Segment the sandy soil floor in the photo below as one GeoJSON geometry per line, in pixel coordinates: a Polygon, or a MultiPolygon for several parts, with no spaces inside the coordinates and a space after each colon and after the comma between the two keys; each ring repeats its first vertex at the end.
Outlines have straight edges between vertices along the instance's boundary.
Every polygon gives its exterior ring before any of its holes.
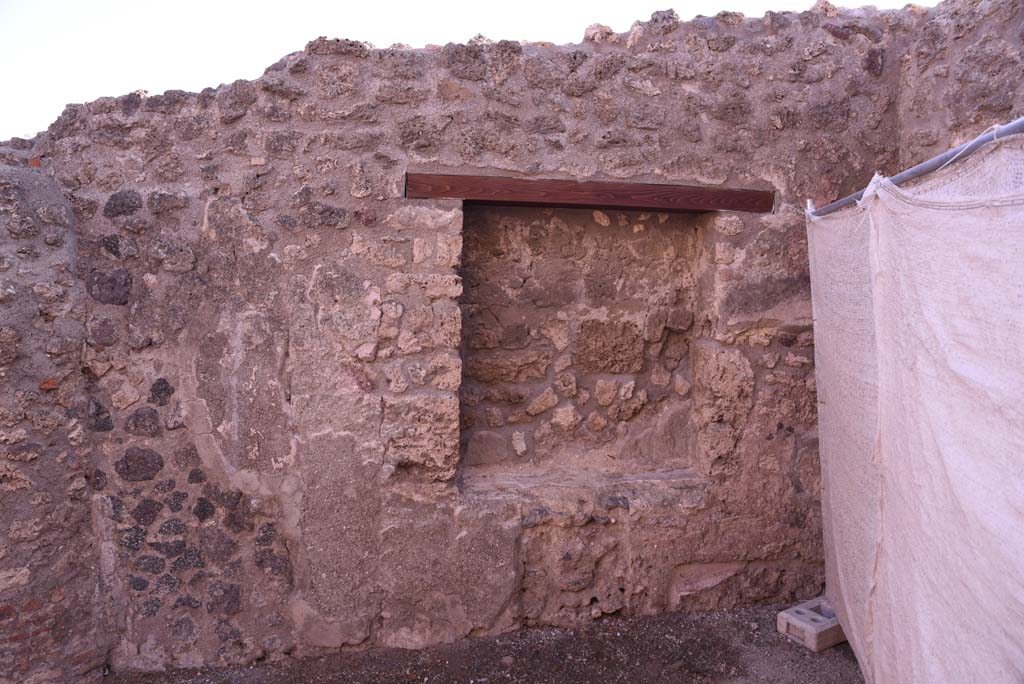
{"type": "Polygon", "coordinates": [[[528,683],[533,684],[600,683],[661,684],[862,684],[863,680],[847,643],[817,655],[777,634],[774,623],[778,608],[756,608],[726,612],[674,615],[660,618],[628,619],[607,618],[579,631],[547,628],[523,630],[503,636],[471,639],[422,651],[379,649],[242,667],[141,675],[111,673],[104,681],[113,684],[351,684],[359,683],[482,684],[528,683]]]}

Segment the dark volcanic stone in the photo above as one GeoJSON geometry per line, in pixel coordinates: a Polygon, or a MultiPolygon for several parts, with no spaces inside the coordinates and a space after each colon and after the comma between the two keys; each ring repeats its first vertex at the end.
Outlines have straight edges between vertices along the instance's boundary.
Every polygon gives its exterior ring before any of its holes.
{"type": "Polygon", "coordinates": [[[272,522],[268,522],[261,525],[254,541],[257,546],[269,546],[273,543],[277,536],[277,531],[275,526],[272,522]]]}
{"type": "Polygon", "coordinates": [[[274,575],[283,576],[288,576],[290,573],[290,562],[286,557],[274,554],[270,549],[260,549],[255,555],[255,563],[257,567],[274,575]]]}
{"type": "Polygon", "coordinates": [[[175,491],[168,497],[167,502],[168,508],[173,512],[180,512],[183,508],[184,501],[188,498],[188,493],[180,491],[175,491]]]}
{"type": "Polygon", "coordinates": [[[134,526],[124,532],[121,538],[121,542],[122,546],[134,551],[140,550],[145,539],[146,533],[144,528],[138,526],[134,526]]]}
{"type": "Polygon", "coordinates": [[[149,111],[158,112],[164,114],[175,114],[179,112],[184,104],[189,100],[189,93],[179,90],[169,90],[161,94],[147,97],[144,102],[144,110],[149,111]]]}
{"type": "Polygon", "coordinates": [[[138,524],[144,527],[151,525],[156,519],[163,506],[161,502],[149,498],[141,500],[131,514],[138,524]]]}
{"type": "Polygon", "coordinates": [[[144,481],[153,480],[165,464],[162,457],[158,452],[149,449],[137,447],[129,447],[122,458],[114,463],[115,471],[126,481],[144,481]]]}
{"type": "Polygon", "coordinates": [[[109,496],[108,499],[111,506],[111,518],[116,522],[123,522],[126,509],[124,503],[118,496],[109,496]]]}
{"type": "Polygon", "coordinates": [[[188,547],[180,556],[175,559],[172,565],[172,571],[178,571],[189,568],[205,568],[205,560],[199,550],[193,547],[188,547]]]}
{"type": "Polygon", "coordinates": [[[178,597],[175,602],[173,607],[176,608],[180,607],[193,608],[197,608],[201,607],[201,602],[193,596],[187,594],[178,597]]]}
{"type": "Polygon", "coordinates": [[[275,218],[275,223],[283,228],[290,230],[298,229],[299,225],[298,220],[291,216],[287,215],[282,215],[275,218]]]}
{"type": "MultiPolygon", "coordinates": [[[[186,615],[178,619],[174,624],[172,628],[172,633],[174,637],[181,641],[190,642],[194,637],[196,632],[194,624],[190,617],[186,615]]],[[[180,597],[175,603],[173,607],[177,608],[182,606],[180,597]]]]}
{"type": "Polygon", "coordinates": [[[212,583],[209,594],[209,599],[207,603],[207,609],[209,613],[221,613],[227,615],[233,615],[241,612],[241,590],[240,585],[231,583],[231,584],[217,581],[212,583]]]}
{"type": "Polygon", "coordinates": [[[219,505],[229,510],[233,510],[237,508],[242,499],[242,492],[238,490],[230,491],[224,491],[214,484],[207,484],[203,489],[203,494],[207,497],[214,500],[219,505]]]}
{"type": "Polygon", "coordinates": [[[253,530],[254,524],[248,511],[244,508],[238,508],[229,512],[224,519],[224,525],[234,533],[249,532],[253,530]]]}
{"type": "Polygon", "coordinates": [[[173,536],[186,534],[187,530],[187,526],[183,521],[177,518],[170,518],[162,523],[158,530],[159,534],[173,536]]]}
{"type": "Polygon", "coordinates": [[[116,324],[108,318],[99,317],[90,320],[88,324],[89,342],[95,345],[102,346],[111,346],[116,343],[118,338],[116,324]]]}
{"type": "Polygon", "coordinates": [[[136,559],[134,566],[138,571],[150,574],[160,574],[164,570],[166,563],[165,559],[157,556],[147,555],[143,555],[136,559]]]}
{"type": "Polygon", "coordinates": [[[200,497],[196,502],[196,503],[192,510],[193,514],[201,521],[205,521],[214,515],[215,509],[212,503],[204,497],[200,497]]]}
{"type": "Polygon", "coordinates": [[[99,243],[103,251],[118,259],[127,258],[137,256],[138,250],[136,243],[129,238],[114,234],[101,237],[99,243]]]}
{"type": "Polygon", "coordinates": [[[477,81],[482,80],[486,74],[486,66],[483,46],[478,44],[466,45],[450,43],[442,48],[441,56],[445,65],[452,74],[459,78],[477,81]]]}
{"type": "Polygon", "coordinates": [[[119,216],[131,215],[143,207],[143,201],[141,196],[138,192],[131,190],[123,190],[113,193],[108,199],[103,210],[103,214],[108,218],[113,218],[119,216]]]}
{"type": "Polygon", "coordinates": [[[133,281],[130,273],[124,269],[117,269],[110,272],[94,271],[89,274],[86,279],[86,288],[91,297],[98,302],[105,304],[118,305],[127,305],[129,301],[133,281]]]}
{"type": "Polygon", "coordinates": [[[241,639],[242,633],[238,628],[238,627],[225,620],[218,620],[214,632],[223,643],[232,642],[241,639]]]}
{"type": "Polygon", "coordinates": [[[190,471],[188,475],[188,482],[191,484],[197,484],[202,483],[206,481],[206,475],[201,469],[195,468],[190,471]]]}
{"type": "Polygon", "coordinates": [[[147,599],[143,604],[142,615],[148,617],[156,615],[162,606],[162,601],[158,598],[152,597],[147,599]]]}
{"type": "Polygon", "coordinates": [[[870,48],[864,56],[862,62],[862,68],[867,72],[876,77],[881,76],[885,63],[885,51],[881,48],[870,48]]]}
{"type": "Polygon", "coordinates": [[[117,98],[117,103],[124,116],[130,116],[138,110],[142,101],[142,96],[139,92],[134,92],[117,98]]]}
{"type": "Polygon", "coordinates": [[[164,378],[159,378],[151,385],[150,392],[149,403],[159,406],[165,406],[176,389],[164,378]]]}
{"type": "Polygon", "coordinates": [[[101,491],[107,485],[107,476],[105,472],[97,468],[89,479],[91,487],[94,491],[101,491]]]}
{"type": "Polygon", "coordinates": [[[14,460],[30,461],[38,457],[45,449],[44,445],[34,442],[23,442],[12,446],[7,450],[8,456],[14,460]]]}
{"type": "Polygon", "coordinates": [[[173,575],[169,574],[164,574],[156,581],[156,588],[161,590],[174,591],[178,589],[181,583],[179,579],[173,575]]]}
{"type": "Polygon", "coordinates": [[[221,530],[215,527],[205,527],[199,530],[199,541],[200,547],[205,556],[218,563],[222,563],[230,559],[238,551],[238,542],[221,530]]]}
{"type": "Polygon", "coordinates": [[[167,557],[171,557],[180,556],[185,550],[185,543],[182,539],[166,542],[149,542],[148,546],[158,552],[167,557]]]}
{"type": "Polygon", "coordinates": [[[138,436],[153,437],[157,436],[161,430],[160,416],[156,409],[151,407],[142,407],[135,411],[126,419],[124,429],[130,434],[138,436]]]}
{"type": "Polygon", "coordinates": [[[149,584],[148,580],[144,578],[133,575],[129,577],[128,583],[130,588],[135,591],[143,591],[148,588],[149,584]]]}

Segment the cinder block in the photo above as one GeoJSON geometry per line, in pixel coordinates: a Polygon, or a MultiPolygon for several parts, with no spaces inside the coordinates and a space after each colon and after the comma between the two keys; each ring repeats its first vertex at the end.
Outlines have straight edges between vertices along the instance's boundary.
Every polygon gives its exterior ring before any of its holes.
{"type": "Polygon", "coordinates": [[[819,597],[780,612],[777,617],[777,627],[779,632],[816,653],[847,640],[834,610],[824,597],[819,597]]]}

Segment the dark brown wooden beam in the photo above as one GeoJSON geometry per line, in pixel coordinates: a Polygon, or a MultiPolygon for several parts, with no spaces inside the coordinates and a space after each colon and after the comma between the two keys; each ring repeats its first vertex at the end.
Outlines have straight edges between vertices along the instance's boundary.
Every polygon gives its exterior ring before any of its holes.
{"type": "Polygon", "coordinates": [[[561,179],[532,179],[498,176],[406,173],[405,197],[416,199],[461,199],[468,203],[531,206],[586,207],[669,212],[735,211],[765,213],[773,211],[774,191],[697,186],[599,181],[580,181],[561,179]]]}

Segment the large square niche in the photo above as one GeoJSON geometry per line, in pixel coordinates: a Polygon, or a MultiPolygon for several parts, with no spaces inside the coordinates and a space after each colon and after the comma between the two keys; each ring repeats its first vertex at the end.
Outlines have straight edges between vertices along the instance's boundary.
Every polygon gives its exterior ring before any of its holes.
{"type": "Polygon", "coordinates": [[[697,292],[695,274],[698,246],[695,215],[467,205],[464,219],[461,420],[462,477],[493,477],[497,474],[540,475],[569,482],[587,473],[599,478],[682,474],[691,468],[696,441],[690,417],[692,372],[690,357],[697,292]]]}

